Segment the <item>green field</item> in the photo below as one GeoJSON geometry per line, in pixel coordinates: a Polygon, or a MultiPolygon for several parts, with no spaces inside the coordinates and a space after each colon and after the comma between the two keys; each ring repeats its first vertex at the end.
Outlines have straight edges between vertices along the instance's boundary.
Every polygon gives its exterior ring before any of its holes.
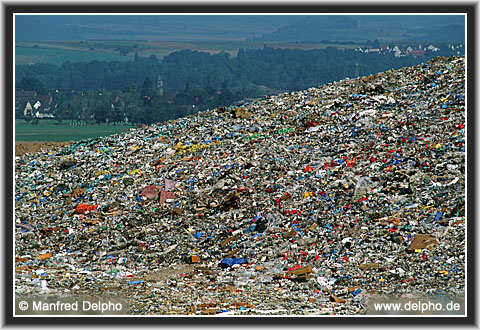
{"type": "Polygon", "coordinates": [[[47,63],[60,65],[66,61],[75,62],[89,62],[94,60],[101,61],[128,61],[133,60],[135,52],[144,57],[148,57],[154,54],[159,60],[173,52],[187,49],[212,53],[216,53],[224,51],[235,57],[240,48],[261,49],[266,43],[269,47],[280,48],[300,49],[305,50],[326,48],[328,46],[333,46],[341,48],[349,48],[356,47],[356,45],[345,45],[322,43],[305,43],[273,42],[257,43],[238,41],[206,41],[186,42],[164,41],[138,41],[120,40],[116,41],[106,40],[90,40],[88,41],[72,42],[58,41],[17,42],[15,46],[15,61],[17,65],[22,65],[38,63],[47,63]],[[126,55],[121,55],[116,47],[125,46],[132,47],[130,52],[126,55]]]}
{"type": "Polygon", "coordinates": [[[70,125],[67,123],[58,124],[58,122],[54,120],[42,120],[37,124],[26,123],[24,120],[15,119],[15,142],[26,142],[67,141],[76,141],[89,138],[93,138],[110,135],[127,131],[134,126],[130,125],[91,125],[70,125]]]}
{"type": "Polygon", "coordinates": [[[93,60],[104,61],[127,61],[132,60],[133,56],[124,56],[117,54],[98,51],[93,51],[76,49],[58,48],[53,47],[51,48],[46,48],[40,47],[38,48],[15,46],[15,62],[17,65],[37,63],[46,63],[60,65],[66,61],[77,62],[89,62],[93,60]]]}

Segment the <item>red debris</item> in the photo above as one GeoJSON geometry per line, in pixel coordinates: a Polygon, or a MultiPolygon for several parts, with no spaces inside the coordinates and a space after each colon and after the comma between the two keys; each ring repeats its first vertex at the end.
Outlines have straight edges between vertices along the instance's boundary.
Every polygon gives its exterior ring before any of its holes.
{"type": "Polygon", "coordinates": [[[97,209],[98,208],[98,204],[92,205],[84,204],[80,204],[76,207],[75,212],[75,214],[83,214],[87,212],[88,211],[92,211],[97,209]]]}

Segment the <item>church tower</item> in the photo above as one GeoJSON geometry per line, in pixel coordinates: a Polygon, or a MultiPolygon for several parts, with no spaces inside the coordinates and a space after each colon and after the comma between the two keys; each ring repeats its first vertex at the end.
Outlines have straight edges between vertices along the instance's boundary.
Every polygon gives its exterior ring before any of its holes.
{"type": "Polygon", "coordinates": [[[160,95],[163,95],[163,82],[162,78],[160,74],[158,74],[157,77],[157,86],[156,86],[158,90],[160,95]]]}

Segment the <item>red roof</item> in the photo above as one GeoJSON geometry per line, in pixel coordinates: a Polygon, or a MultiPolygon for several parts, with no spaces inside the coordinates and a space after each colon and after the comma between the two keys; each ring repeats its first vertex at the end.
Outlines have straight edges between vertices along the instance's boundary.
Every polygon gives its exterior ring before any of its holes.
{"type": "Polygon", "coordinates": [[[412,56],[423,56],[425,53],[425,51],[423,50],[412,50],[411,53],[412,56]]]}

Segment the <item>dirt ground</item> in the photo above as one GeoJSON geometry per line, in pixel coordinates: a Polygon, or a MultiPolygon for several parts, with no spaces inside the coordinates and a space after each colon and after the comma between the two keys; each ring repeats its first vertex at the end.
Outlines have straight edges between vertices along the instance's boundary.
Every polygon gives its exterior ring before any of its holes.
{"type": "Polygon", "coordinates": [[[67,145],[72,143],[74,141],[60,142],[27,142],[21,141],[23,142],[16,142],[15,145],[15,156],[19,156],[20,157],[24,155],[26,153],[32,153],[37,152],[43,149],[43,150],[47,150],[53,147],[62,146],[67,145]]]}

